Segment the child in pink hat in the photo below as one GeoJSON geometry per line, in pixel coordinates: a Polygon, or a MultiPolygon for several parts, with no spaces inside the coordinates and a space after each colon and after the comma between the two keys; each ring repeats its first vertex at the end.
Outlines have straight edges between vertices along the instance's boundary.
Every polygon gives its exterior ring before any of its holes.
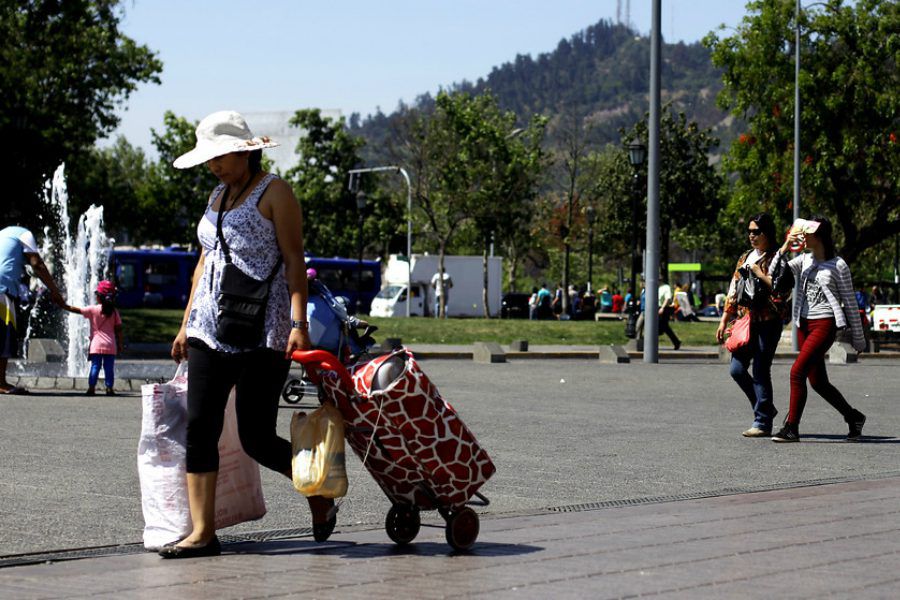
{"type": "Polygon", "coordinates": [[[66,310],[79,314],[90,320],[90,338],[89,357],[91,364],[89,376],[87,395],[94,395],[101,365],[103,369],[107,395],[116,395],[113,388],[115,357],[117,352],[121,352],[123,347],[122,336],[122,322],[118,311],[115,306],[115,298],[116,290],[114,284],[106,279],[98,283],[95,294],[97,304],[82,308],[67,305],[66,310]]]}

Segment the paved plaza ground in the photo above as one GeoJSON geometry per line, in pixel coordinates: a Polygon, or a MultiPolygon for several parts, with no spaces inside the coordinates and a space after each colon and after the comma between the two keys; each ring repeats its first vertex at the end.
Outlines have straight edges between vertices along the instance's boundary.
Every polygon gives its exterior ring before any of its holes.
{"type": "MultiPolygon", "coordinates": [[[[482,490],[492,501],[481,513],[482,532],[472,554],[452,555],[440,528],[425,528],[409,550],[397,551],[381,528],[389,503],[358,462],[350,462],[351,490],[339,513],[337,530],[329,544],[317,545],[309,537],[309,512],[287,480],[264,471],[263,478],[269,512],[263,519],[224,531],[225,553],[219,558],[168,562],[138,550],[142,525],[135,456],[140,423],[140,395],[88,398],[75,392],[48,391],[0,400],[0,597],[47,598],[92,597],[245,598],[298,596],[340,598],[499,596],[612,598],[645,595],[692,598],[751,597],[896,597],[900,584],[900,413],[897,409],[900,363],[888,360],[829,366],[832,380],[868,418],[863,443],[844,443],[846,425],[813,393],[801,426],[802,444],[787,445],[742,438],[739,433],[751,424],[751,412],[722,364],[689,360],[618,365],[572,360],[516,360],[491,366],[464,360],[427,360],[423,366],[491,454],[499,471],[482,490]]],[[[786,412],[788,361],[778,360],[774,368],[777,407],[786,412]]],[[[285,433],[292,407],[284,406],[280,425],[285,433]]],[[[441,525],[432,512],[425,522],[441,525]]]]}

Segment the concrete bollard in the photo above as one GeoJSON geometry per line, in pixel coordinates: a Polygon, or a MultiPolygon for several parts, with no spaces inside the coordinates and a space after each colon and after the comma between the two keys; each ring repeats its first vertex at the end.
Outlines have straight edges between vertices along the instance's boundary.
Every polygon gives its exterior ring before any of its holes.
{"type": "Polygon", "coordinates": [[[506,356],[499,344],[492,342],[475,342],[473,350],[473,361],[481,363],[506,363],[506,356]]]}
{"type": "Polygon", "coordinates": [[[30,363],[56,363],[65,361],[66,355],[61,345],[56,339],[42,338],[35,338],[28,341],[27,361],[30,363]]]}
{"type": "Polygon", "coordinates": [[[850,364],[858,362],[858,355],[855,349],[849,344],[841,342],[835,342],[829,351],[829,362],[832,364],[850,364]]]}
{"type": "Polygon", "coordinates": [[[630,363],[630,358],[626,350],[622,346],[616,345],[606,345],[599,348],[599,362],[606,364],[625,364],[630,363]]]}
{"type": "Polygon", "coordinates": [[[644,352],[644,337],[639,337],[637,338],[630,338],[624,347],[628,352],[644,352]]]}
{"type": "Polygon", "coordinates": [[[732,353],[726,349],[725,344],[719,344],[718,347],[718,358],[719,362],[724,363],[730,363],[731,361],[732,353]]]}
{"type": "Polygon", "coordinates": [[[510,351],[519,352],[528,352],[528,340],[515,340],[510,343],[509,347],[510,351]]]}

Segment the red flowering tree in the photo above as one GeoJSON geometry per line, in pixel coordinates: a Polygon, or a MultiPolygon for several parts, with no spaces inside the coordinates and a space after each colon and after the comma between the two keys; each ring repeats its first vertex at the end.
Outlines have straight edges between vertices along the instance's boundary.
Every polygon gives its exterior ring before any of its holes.
{"type": "MultiPolygon", "coordinates": [[[[841,255],[850,262],[900,232],[900,147],[896,142],[900,115],[900,4],[892,0],[859,0],[852,5],[842,0],[831,0],[824,5],[814,6],[801,13],[801,208],[804,216],[822,212],[834,221],[841,255]]],[[[719,104],[750,125],[747,132],[737,138],[725,159],[724,168],[736,176],[727,218],[737,226],[738,218],[766,209],[784,226],[790,221],[793,189],[794,38],[795,8],[794,0],[757,0],[748,4],[748,14],[731,38],[711,34],[704,41],[711,49],[714,64],[723,69],[724,88],[719,97],[719,104]]]]}

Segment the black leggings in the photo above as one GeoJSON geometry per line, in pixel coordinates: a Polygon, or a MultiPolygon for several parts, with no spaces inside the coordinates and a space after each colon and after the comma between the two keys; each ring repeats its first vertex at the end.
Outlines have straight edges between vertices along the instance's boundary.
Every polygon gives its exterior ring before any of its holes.
{"type": "Polygon", "coordinates": [[[268,348],[233,354],[215,351],[198,339],[192,337],[189,341],[188,366],[188,414],[186,460],[186,470],[190,473],[203,473],[219,470],[218,442],[223,426],[225,408],[231,388],[236,386],[235,406],[240,440],[245,452],[263,466],[281,473],[289,473],[291,469],[291,444],[276,434],[279,395],[289,371],[290,361],[285,359],[283,353],[268,348]]]}

